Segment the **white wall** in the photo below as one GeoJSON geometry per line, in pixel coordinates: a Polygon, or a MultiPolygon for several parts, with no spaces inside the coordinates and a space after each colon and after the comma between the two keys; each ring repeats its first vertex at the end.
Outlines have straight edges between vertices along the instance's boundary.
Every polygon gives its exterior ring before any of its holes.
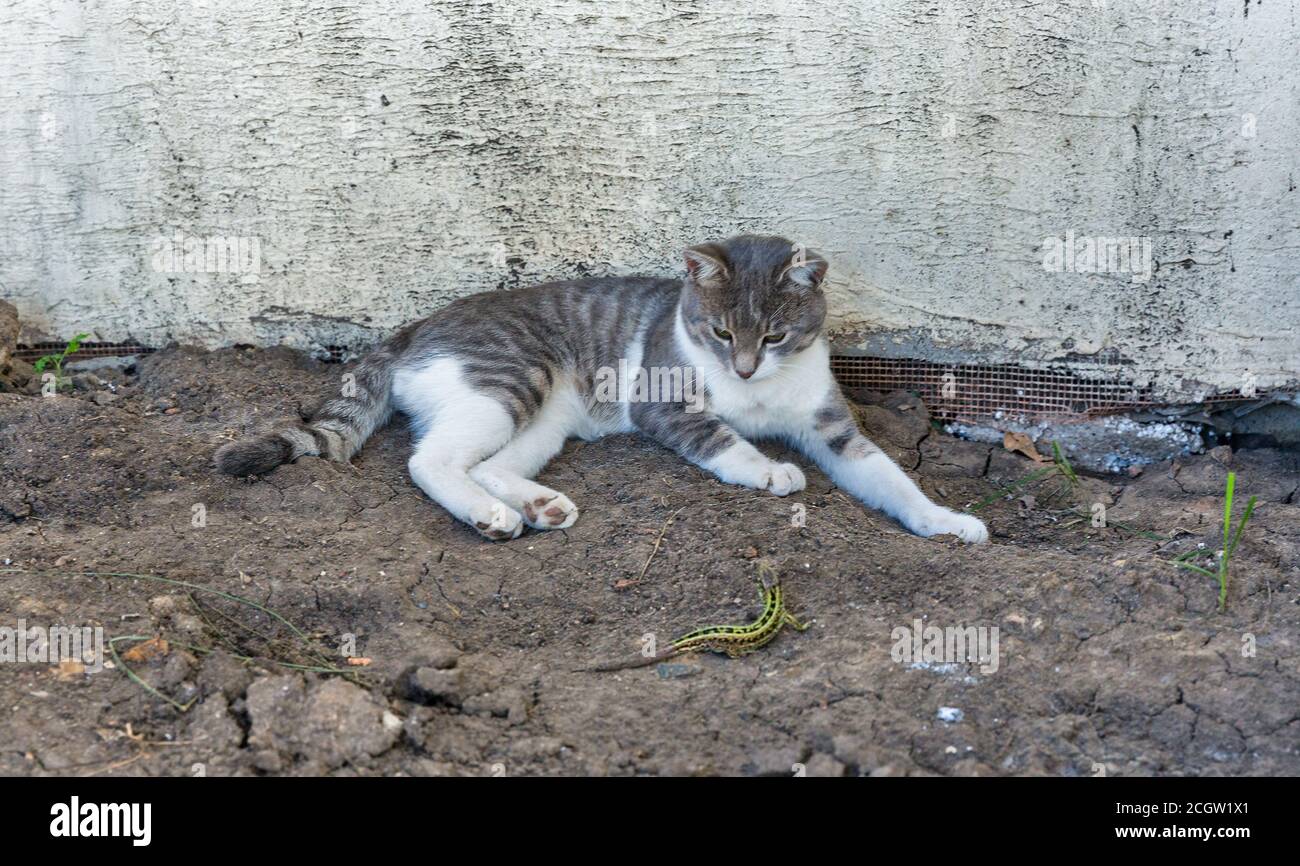
{"type": "Polygon", "coordinates": [[[744,230],[783,232],[831,255],[833,320],[845,344],[902,356],[1026,363],[1118,357],[1170,396],[1238,386],[1252,373],[1260,387],[1296,385],[1300,336],[1300,11],[1295,0],[1071,0],[1033,4],[1003,0],[780,0],[770,4],[640,0],[393,0],[347,4],[291,0],[161,3],[151,0],[21,0],[0,10],[0,293],[48,333],[161,343],[367,343],[459,294],[580,273],[673,272],[680,246],[744,230]],[[1122,274],[1045,273],[1041,242],[1072,230],[1080,236],[1150,236],[1159,270],[1143,285],[1122,274]],[[235,275],[156,272],[153,239],[176,233],[257,238],[262,260],[256,283],[235,275]]]}

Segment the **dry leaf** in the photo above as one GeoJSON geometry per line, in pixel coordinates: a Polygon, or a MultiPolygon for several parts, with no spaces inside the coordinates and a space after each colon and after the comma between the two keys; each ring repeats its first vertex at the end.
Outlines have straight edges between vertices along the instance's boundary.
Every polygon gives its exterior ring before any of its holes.
{"type": "Polygon", "coordinates": [[[1019,453],[1036,462],[1047,462],[1045,458],[1037,452],[1033,440],[1023,433],[1013,432],[1005,432],[1003,439],[1003,448],[1011,452],[1019,453]]]}
{"type": "Polygon", "coordinates": [[[85,674],[86,668],[83,663],[74,659],[64,659],[59,662],[58,671],[58,678],[62,680],[69,680],[85,674]]]}
{"type": "Polygon", "coordinates": [[[160,637],[156,637],[137,645],[123,654],[123,658],[131,662],[145,662],[166,655],[169,651],[169,643],[160,637]]]}

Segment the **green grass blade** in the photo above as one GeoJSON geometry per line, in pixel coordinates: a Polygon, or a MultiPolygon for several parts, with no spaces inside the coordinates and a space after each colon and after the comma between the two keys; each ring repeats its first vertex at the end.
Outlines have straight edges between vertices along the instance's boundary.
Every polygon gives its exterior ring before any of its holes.
{"type": "Polygon", "coordinates": [[[1219,575],[1200,566],[1195,565],[1188,562],[1176,561],[1170,562],[1177,567],[1194,571],[1218,581],[1219,575]]]}
{"type": "Polygon", "coordinates": [[[1026,485],[1046,477],[1059,470],[1058,466],[1054,465],[1039,470],[1012,484],[999,490],[967,509],[972,512],[977,511],[993,502],[1022,488],[1026,485]]]}
{"type": "Polygon", "coordinates": [[[117,653],[116,646],[118,642],[131,640],[140,641],[152,640],[152,637],[137,635],[128,635],[111,638],[108,642],[109,651],[115,663],[130,680],[155,697],[169,704],[183,714],[198,700],[198,696],[183,704],[153,688],[133,671],[117,653]]]}
{"type": "Polygon", "coordinates": [[[1245,510],[1237,526],[1230,545],[1225,554],[1225,560],[1233,555],[1241,538],[1242,533],[1247,522],[1252,515],[1257,501],[1257,497],[1253,496],[1249,499],[1245,510]]]}
{"type": "Polygon", "coordinates": [[[1227,476],[1224,513],[1223,544],[1223,549],[1226,550],[1228,546],[1230,536],[1232,503],[1233,503],[1235,484],[1235,473],[1229,472],[1227,476]]]}
{"type": "Polygon", "coordinates": [[[1053,440],[1052,445],[1054,457],[1054,462],[1060,469],[1069,481],[1071,485],[1077,485],[1079,481],[1078,477],[1071,465],[1064,455],[1057,440],[1053,440]]]}
{"type": "MultiPolygon", "coordinates": [[[[189,582],[150,574],[134,573],[85,571],[67,573],[85,577],[100,578],[117,578],[150,580],[220,597],[258,610],[284,625],[303,645],[308,654],[327,666],[332,662],[318,650],[316,644],[296,626],[280,614],[253,600],[229,593],[189,582]]],[[[0,573],[43,573],[30,569],[16,568],[0,569],[0,573]]]]}

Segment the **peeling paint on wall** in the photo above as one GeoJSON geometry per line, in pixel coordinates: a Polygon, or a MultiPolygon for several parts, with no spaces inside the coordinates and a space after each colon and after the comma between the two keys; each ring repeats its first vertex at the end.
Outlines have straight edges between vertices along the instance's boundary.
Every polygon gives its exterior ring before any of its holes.
{"type": "Polygon", "coordinates": [[[1236,387],[1294,388],[1300,380],[1300,147],[1300,17],[1294,0],[1244,7],[1235,0],[1075,0],[1029,7],[1001,0],[936,4],[786,0],[762,6],[658,0],[595,3],[582,0],[392,0],[350,8],[299,0],[161,5],[132,0],[32,0],[0,10],[0,293],[48,333],[147,343],[363,345],[465,293],[588,273],[674,273],[681,246],[741,231],[782,232],[830,255],[832,320],[843,345],[914,357],[1025,364],[1117,358],[1170,399],[1236,387]],[[1149,281],[1115,269],[1043,269],[1045,239],[1149,238],[1153,263],[1149,281]],[[257,274],[157,269],[155,243],[175,235],[258,240],[257,274]]]}

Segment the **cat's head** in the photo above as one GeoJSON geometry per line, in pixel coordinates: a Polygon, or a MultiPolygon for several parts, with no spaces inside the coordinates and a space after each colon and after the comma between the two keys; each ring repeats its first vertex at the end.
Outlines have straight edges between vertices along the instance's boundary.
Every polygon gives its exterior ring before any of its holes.
{"type": "Polygon", "coordinates": [[[782,237],[747,235],[688,248],[685,252],[687,274],[682,293],[682,318],[688,336],[695,344],[710,351],[736,378],[757,381],[774,374],[786,358],[809,347],[821,334],[827,309],[821,286],[828,264],[820,255],[782,237]]]}

